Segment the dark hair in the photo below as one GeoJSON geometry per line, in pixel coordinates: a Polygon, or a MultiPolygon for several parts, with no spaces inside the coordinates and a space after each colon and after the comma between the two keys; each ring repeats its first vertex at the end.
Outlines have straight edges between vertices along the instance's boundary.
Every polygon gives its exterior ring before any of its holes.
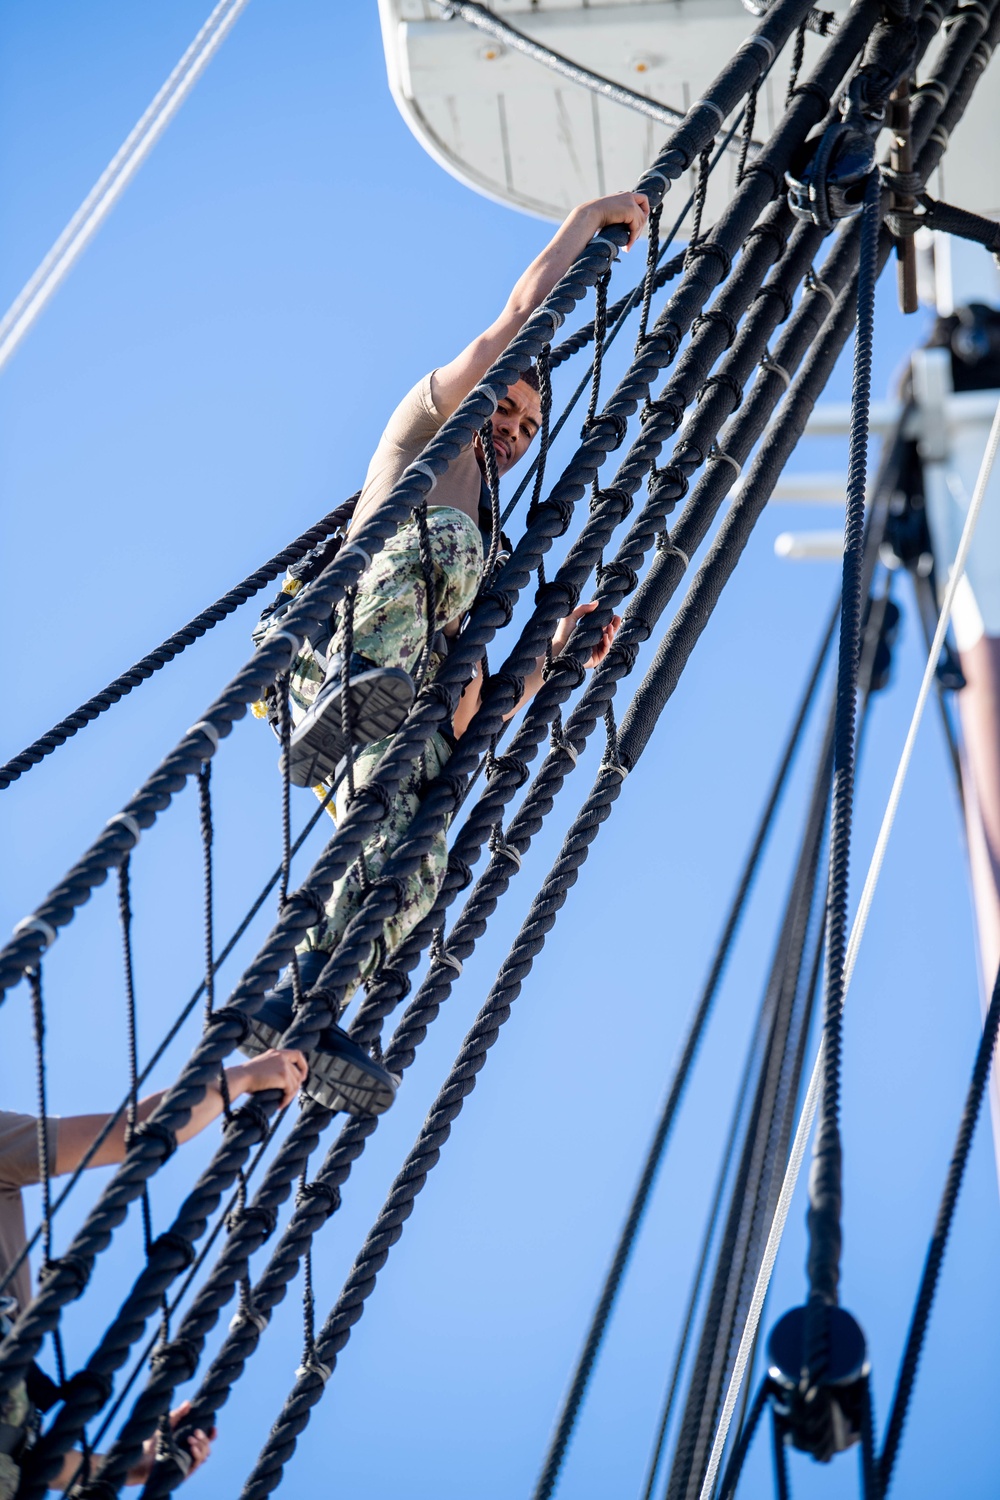
{"type": "Polygon", "coordinates": [[[517,378],[532,388],[536,393],[540,393],[539,379],[536,367],[532,364],[517,378]]]}

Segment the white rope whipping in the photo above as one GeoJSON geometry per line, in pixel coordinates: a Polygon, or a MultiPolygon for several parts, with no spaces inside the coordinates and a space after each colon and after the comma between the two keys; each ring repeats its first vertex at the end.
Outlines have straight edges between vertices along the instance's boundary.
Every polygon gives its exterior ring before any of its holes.
{"type": "Polygon", "coordinates": [[[170,122],[245,7],[249,0],[220,0],[160,90],[20,293],[0,321],[0,364],[2,368],[78,258],[170,122]]]}
{"type": "MultiPolygon", "coordinates": [[[[845,958],[844,997],[849,988],[911,760],[924,710],[930,693],[960,581],[964,574],[972,541],[1000,444],[1000,408],[998,404],[943,600],[917,698],[850,935],[845,958]]],[[[824,1045],[820,1043],[763,1256],[699,1500],[711,1500],[732,1419],[756,1337],[765,1298],[816,1113],[821,1087],[824,1045]]]]}

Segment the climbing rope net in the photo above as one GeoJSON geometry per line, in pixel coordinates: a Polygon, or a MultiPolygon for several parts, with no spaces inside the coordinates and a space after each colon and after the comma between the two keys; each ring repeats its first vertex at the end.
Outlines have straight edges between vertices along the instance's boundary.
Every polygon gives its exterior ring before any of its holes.
{"type": "MultiPolygon", "coordinates": [[[[25,994],[34,1018],[41,1117],[46,1113],[44,957],[112,873],[117,878],[129,1040],[127,1155],[60,1254],[53,1254],[52,1219],[77,1187],[83,1168],[54,1196],[43,1151],[42,1267],[36,1295],[0,1348],[0,1390],[11,1388],[51,1337],[61,1392],[57,1408],[25,1462],[21,1493],[39,1497],[72,1448],[106,1453],[98,1476],[83,1466],[71,1492],[92,1498],[118,1493],[145,1440],[160,1431],[158,1458],[143,1495],[162,1498],[184,1479],[183,1436],[213,1425],[295,1279],[303,1279],[303,1360],[242,1490],[252,1500],[275,1491],[436,1162],[593,845],[660,721],[808,418],[856,324],[855,387],[843,592],[826,631],[743,873],[535,1491],[552,1495],[744,907],[839,629],[839,667],[786,911],[737,1097],[706,1236],[644,1491],[677,1500],[731,1493],[770,1389],[763,1385],[725,1440],[736,1397],[727,1398],[784,1175],[825,951],[823,1091],[810,1217],[810,1291],[803,1345],[818,1454],[829,1437],[831,1401],[815,1399],[835,1361],[827,1309],[836,1305],[839,1256],[838,1070],[856,726],[879,682],[895,610],[877,564],[907,447],[901,436],[886,445],[867,506],[867,408],[875,281],[897,243],[915,228],[914,201],[943,155],[1000,34],[1000,3],[927,1],[912,13],[856,0],[803,73],[810,0],[776,0],[636,184],[652,205],[646,272],[638,288],[611,296],[623,230],[611,226],[595,238],[372,516],[339,546],[343,511],[334,511],[1,769],[6,788],[281,573],[321,548],[321,560],[253,654],[0,951],[0,994],[25,994]],[[358,788],[306,877],[292,887],[291,864],[323,810],[292,840],[287,776],[277,784],[282,832],[273,876],[227,942],[217,943],[212,787],[226,765],[226,741],[250,705],[275,690],[286,734],[288,670],[302,643],[352,597],[364,569],[402,522],[423,517],[435,484],[531,363],[539,369],[543,419],[537,458],[502,516],[493,473],[494,545],[483,588],[437,678],[425,683],[371,780],[358,788]],[[489,649],[500,662],[485,678],[481,707],[311,989],[300,997],[283,1044],[312,1051],[399,905],[403,885],[444,827],[451,827],[447,874],[433,909],[368,981],[348,1031],[402,1081],[590,740],[604,740],[596,775],[332,1307],[318,1316],[309,1259],[379,1121],[335,1112],[308,1098],[282,1118],[277,1091],[226,1111],[221,1143],[164,1229],[155,1216],[155,1180],[185,1124],[340,878],[354,865],[427,739],[452,716],[465,681],[489,649]],[[149,857],[150,834],[190,781],[197,787],[204,896],[204,977],[140,1069],[133,976],[133,866],[149,857]],[[785,188],[811,131],[835,147],[863,90],[869,126],[944,30],[943,40],[908,106],[909,167],[867,172],[850,218],[830,213],[820,185],[813,214],[794,214],[785,188]],[[65,1368],[61,1323],[136,1203],[143,1219],[142,1262],[95,1348],[76,1371],[65,1368]],[[190,1056],[149,1121],[134,1123],[138,1089],[199,1004],[204,1025],[190,1056]],[[500,743],[525,678],[592,579],[598,607],[582,619],[507,742],[500,743]],[[786,108],[769,140],[753,143],[756,95],[783,55],[792,61],[786,108]],[[278,918],[225,998],[218,973],[275,890],[278,918]],[[734,142],[740,159],[737,191],[715,225],[702,224],[707,178],[734,142]],[[607,349],[634,314],[637,338],[624,374],[608,394],[602,372],[607,349]],[[557,477],[548,461],[555,438],[587,394],[581,439],[557,477]],[[556,417],[551,377],[587,349],[591,364],[556,417]],[[162,1426],[178,1385],[198,1378],[190,1416],[172,1438],[162,1426]],[[611,651],[588,679],[583,667],[615,611],[624,619],[611,651]],[[499,530],[531,487],[511,555],[497,556],[499,530]],[[694,173],[693,194],[668,232],[670,192],[694,173]],[[559,341],[560,328],[593,293],[593,316],[559,341]],[[673,239],[690,206],[695,229],[682,252],[673,239]],[[628,681],[647,642],[652,659],[634,692],[628,681]],[[216,1333],[223,1310],[236,1300],[229,1328],[216,1333]],[[669,1435],[674,1454],[660,1486],[669,1435]]],[[[865,1385],[858,1421],[865,1495],[886,1493],[937,1276],[922,1293],[885,1445],[879,1452],[865,1385]]],[[[994,996],[939,1224],[938,1269],[1000,1015],[994,996]]],[[[780,1417],[799,1438],[805,1429],[790,1395],[780,1417]]],[[[776,1486],[787,1494],[784,1445],[776,1443],[776,1486]]]]}

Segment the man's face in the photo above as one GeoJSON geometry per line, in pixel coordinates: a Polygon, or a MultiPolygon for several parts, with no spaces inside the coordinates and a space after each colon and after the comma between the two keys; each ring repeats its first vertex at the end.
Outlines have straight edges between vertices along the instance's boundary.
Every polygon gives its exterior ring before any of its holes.
{"type": "MultiPolygon", "coordinates": [[[[540,394],[521,379],[512,386],[492,417],[493,440],[499,474],[503,475],[523,456],[538,430],[541,422],[540,394]]],[[[480,468],[484,470],[485,462],[479,435],[474,439],[474,449],[480,468]]]]}

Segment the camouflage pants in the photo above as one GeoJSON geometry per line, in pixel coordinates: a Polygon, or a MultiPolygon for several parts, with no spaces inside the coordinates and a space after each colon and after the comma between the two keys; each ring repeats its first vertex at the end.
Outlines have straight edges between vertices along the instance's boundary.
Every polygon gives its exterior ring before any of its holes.
{"type": "MultiPolygon", "coordinates": [[[[382,666],[399,666],[412,672],[417,666],[427,635],[426,595],[415,522],[401,526],[361,577],[355,602],[353,651],[382,666]]],[[[482,539],[474,520],[453,508],[441,507],[428,510],[428,527],[436,593],[436,621],[439,629],[469,609],[479,585],[483,563],[482,539]]],[[[405,836],[419,807],[423,788],[446,764],[452,749],[442,734],[434,734],[402,779],[385,818],[364,846],[363,855],[368,876],[373,881],[405,836]]],[[[416,871],[406,878],[404,897],[396,914],[385,922],[383,941],[389,959],[434,904],[447,867],[446,828],[441,828],[416,871]]],[[[362,874],[357,862],[335,885],[327,906],[327,923],[312,930],[299,951],[314,949],[333,952],[363,900],[362,874]]],[[[323,682],[323,667],[307,648],[294,665],[290,687],[293,720],[297,721],[323,682]]],[[[355,760],[355,786],[360,787],[370,779],[393,740],[390,736],[364,749],[355,760]]],[[[346,811],[347,789],[342,786],[330,811],[335,820],[346,811]]],[[[374,944],[359,979],[370,977],[379,958],[374,944]]],[[[427,676],[432,677],[440,667],[441,658],[434,655],[427,676]]],[[[330,651],[341,650],[342,638],[335,634],[330,651]]],[[[316,794],[325,797],[328,787],[318,786],[316,794]]],[[[354,984],[346,994],[345,1005],[358,986],[354,984]]]]}

